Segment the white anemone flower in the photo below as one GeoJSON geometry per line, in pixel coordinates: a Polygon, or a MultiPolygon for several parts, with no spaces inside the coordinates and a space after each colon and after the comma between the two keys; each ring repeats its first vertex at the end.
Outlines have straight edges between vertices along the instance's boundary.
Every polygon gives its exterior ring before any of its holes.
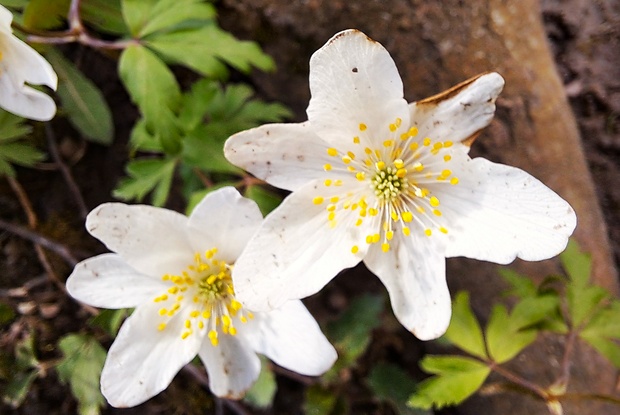
{"type": "Polygon", "coordinates": [[[206,367],[211,391],[218,396],[238,399],[256,380],[260,371],[260,361],[256,353],[264,354],[280,366],[305,375],[319,375],[326,371],[336,359],[336,351],[322,333],[317,323],[299,300],[290,301],[269,312],[253,312],[236,299],[230,273],[236,259],[263,219],[255,202],[241,197],[234,188],[227,187],[208,194],[188,217],[170,210],[142,205],[131,206],[120,203],[105,203],[88,214],[86,225],[89,232],[116,253],[102,254],[79,263],[67,281],[67,288],[72,297],[94,306],[114,309],[135,307],[135,311],[123,324],[108,353],[101,377],[101,391],[110,404],[116,407],[131,407],[141,403],[165,389],[179,370],[198,355],[206,367]]]}
{"type": "Polygon", "coordinates": [[[382,281],[388,291],[395,315],[402,324],[420,339],[434,339],[444,333],[450,321],[451,305],[445,274],[445,257],[462,256],[505,264],[518,257],[527,260],[542,260],[561,253],[576,225],[576,216],[569,204],[535,178],[519,169],[468,156],[469,144],[494,116],[495,101],[505,82],[497,73],[482,74],[434,97],[409,104],[403,99],[403,85],[393,60],[382,46],[357,30],[347,30],[336,35],[310,58],[310,84],[311,98],[307,112],[309,120],[298,124],[270,124],[236,134],[227,141],[224,151],[228,160],[273,185],[293,192],[266,219],[236,264],[233,274],[238,299],[255,310],[267,310],[293,298],[303,298],[319,291],[341,270],[363,262],[382,281]]]}
{"type": "Polygon", "coordinates": [[[54,100],[46,94],[24,84],[45,85],[55,90],[57,86],[57,76],[49,63],[38,53],[28,45],[13,35],[11,25],[13,17],[10,11],[0,5],[0,107],[19,116],[40,121],[47,121],[53,118],[56,112],[56,106],[54,100]]]}

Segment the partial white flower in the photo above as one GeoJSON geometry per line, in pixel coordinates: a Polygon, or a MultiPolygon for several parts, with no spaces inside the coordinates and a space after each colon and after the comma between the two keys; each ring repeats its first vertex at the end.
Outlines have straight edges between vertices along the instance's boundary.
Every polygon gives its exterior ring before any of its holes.
{"type": "Polygon", "coordinates": [[[46,94],[26,85],[26,83],[37,85],[46,85],[55,90],[57,86],[57,76],[49,63],[38,53],[28,45],[13,35],[11,25],[13,17],[10,11],[0,5],[0,107],[19,116],[40,121],[47,121],[53,118],[56,112],[56,106],[54,100],[46,94]]]}
{"type": "Polygon", "coordinates": [[[289,300],[315,294],[340,271],[362,261],[379,277],[388,290],[396,318],[420,339],[434,339],[444,333],[450,321],[451,305],[445,277],[445,257],[462,256],[506,264],[517,257],[527,260],[542,260],[561,253],[576,225],[576,216],[570,205],[532,176],[519,169],[468,156],[469,144],[493,117],[497,97],[505,82],[496,72],[478,76],[436,96],[409,105],[403,98],[403,85],[393,60],[382,46],[357,30],[347,30],[336,35],[310,59],[310,103],[307,111],[309,120],[299,124],[271,124],[239,133],[228,139],[225,149],[227,159],[273,185],[293,192],[269,215],[236,264],[233,274],[238,299],[254,309],[267,310],[289,300]]]}
{"type": "Polygon", "coordinates": [[[281,366],[305,375],[319,375],[328,369],[336,359],[336,352],[321,332],[319,326],[299,300],[290,301],[269,312],[252,312],[236,299],[231,277],[234,262],[263,219],[255,202],[244,198],[233,188],[227,187],[209,194],[194,210],[189,218],[169,210],[141,205],[130,206],[119,203],[104,203],[89,214],[86,225],[89,232],[107,245],[114,253],[100,255],[79,263],[67,281],[67,289],[74,298],[96,307],[115,308],[137,307],[132,315],[125,321],[108,353],[101,377],[101,391],[110,404],[117,407],[129,407],[138,405],[166,388],[180,369],[198,355],[206,367],[212,392],[218,396],[238,399],[254,383],[260,371],[260,361],[256,353],[264,354],[281,366]]]}

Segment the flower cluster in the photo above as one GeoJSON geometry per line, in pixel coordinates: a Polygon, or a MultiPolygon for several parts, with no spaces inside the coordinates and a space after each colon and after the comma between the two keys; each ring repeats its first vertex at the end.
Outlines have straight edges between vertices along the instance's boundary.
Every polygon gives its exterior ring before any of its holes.
{"type": "Polygon", "coordinates": [[[13,17],[10,11],[0,5],[0,107],[10,112],[23,117],[43,121],[48,121],[55,115],[56,107],[53,99],[44,93],[26,85],[26,83],[37,85],[46,85],[55,90],[57,85],[57,75],[47,61],[33,49],[12,34],[11,24],[13,17]]]}
{"type": "Polygon", "coordinates": [[[71,296],[91,305],[110,308],[136,307],[132,315],[124,322],[106,360],[101,381],[103,393],[113,406],[135,406],[166,388],[180,368],[198,355],[208,370],[211,390],[218,396],[237,398],[255,381],[261,365],[255,353],[262,353],[280,365],[306,375],[320,375],[332,365],[337,355],[299,299],[315,294],[340,271],[362,262],[386,285],[396,318],[420,339],[433,339],[444,333],[450,320],[451,306],[445,275],[445,257],[463,256],[507,264],[517,257],[537,261],[561,253],[576,225],[575,212],[563,199],[523,170],[468,156],[471,143],[492,118],[504,80],[496,73],[482,74],[436,96],[409,104],[403,98],[403,85],[393,60],[383,47],[356,29],[338,33],[310,58],[311,99],[306,123],[272,124],[238,133],[227,140],[225,154],[229,161],[273,185],[293,192],[264,221],[255,203],[240,196],[232,187],[211,192],[195,209],[189,218],[166,209],[110,203],[99,206],[87,218],[87,229],[113,252],[80,262],[66,283],[71,296]]]}

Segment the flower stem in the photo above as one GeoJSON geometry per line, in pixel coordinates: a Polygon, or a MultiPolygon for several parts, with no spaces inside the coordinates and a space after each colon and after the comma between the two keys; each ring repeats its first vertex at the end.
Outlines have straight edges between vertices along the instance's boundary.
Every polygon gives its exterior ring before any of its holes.
{"type": "Polygon", "coordinates": [[[494,362],[489,362],[490,368],[501,376],[513,383],[525,389],[530,391],[545,401],[549,398],[549,393],[542,388],[538,385],[516,374],[511,371],[500,366],[494,362]]]}

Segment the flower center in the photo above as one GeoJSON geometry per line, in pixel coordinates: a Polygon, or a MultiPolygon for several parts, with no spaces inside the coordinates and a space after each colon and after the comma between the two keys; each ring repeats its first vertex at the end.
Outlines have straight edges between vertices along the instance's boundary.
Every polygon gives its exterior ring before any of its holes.
{"type": "MultiPolygon", "coordinates": [[[[421,139],[417,137],[418,131],[415,126],[405,131],[398,117],[393,123],[389,124],[381,141],[370,135],[367,125],[359,123],[359,135],[352,138],[353,146],[351,151],[344,152],[334,148],[327,148],[327,154],[339,160],[324,165],[324,170],[337,174],[341,177],[352,174],[358,182],[368,182],[371,193],[347,191],[343,179],[325,179],[324,187],[345,187],[329,199],[319,196],[313,199],[313,203],[322,204],[329,201],[326,207],[329,228],[337,226],[338,215],[343,211],[356,212],[358,217],[355,226],[360,226],[367,220],[377,220],[379,229],[365,237],[368,244],[381,243],[381,247],[384,252],[388,251],[396,230],[409,237],[413,228],[430,237],[435,229],[444,234],[449,232],[443,224],[440,201],[434,193],[441,190],[439,186],[458,184],[458,180],[449,168],[452,160],[452,141],[434,141],[428,137],[421,139]]],[[[360,248],[354,245],[351,250],[354,255],[360,248]]]]}
{"type": "Polygon", "coordinates": [[[218,337],[219,333],[235,335],[237,330],[234,324],[236,320],[245,323],[253,317],[252,313],[242,310],[242,304],[236,300],[231,277],[232,266],[214,257],[218,250],[214,248],[204,253],[204,258],[199,253],[195,254],[194,264],[189,265],[180,275],[163,275],[162,280],[171,284],[165,293],[155,298],[154,302],[161,302],[166,306],[159,309],[159,314],[164,321],[157,326],[159,331],[165,330],[170,319],[178,313],[185,315],[181,336],[184,340],[196,331],[202,333],[206,331],[211,342],[215,347],[219,342],[218,337]]]}

